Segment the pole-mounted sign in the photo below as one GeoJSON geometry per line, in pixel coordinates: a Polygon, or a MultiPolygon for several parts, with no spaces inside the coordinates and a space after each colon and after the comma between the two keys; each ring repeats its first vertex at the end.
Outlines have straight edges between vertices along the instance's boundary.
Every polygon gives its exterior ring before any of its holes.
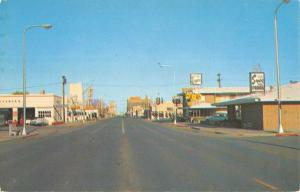
{"type": "Polygon", "coordinates": [[[250,72],[249,75],[250,91],[250,93],[263,92],[265,92],[265,73],[263,72],[250,72]]]}
{"type": "Polygon", "coordinates": [[[202,74],[200,73],[191,73],[190,76],[190,84],[193,85],[201,85],[202,83],[202,74]]]}

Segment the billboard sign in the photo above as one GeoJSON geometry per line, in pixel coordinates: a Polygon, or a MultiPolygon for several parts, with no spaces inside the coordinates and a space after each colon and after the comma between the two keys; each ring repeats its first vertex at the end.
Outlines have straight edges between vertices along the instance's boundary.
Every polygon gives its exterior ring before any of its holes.
{"type": "Polygon", "coordinates": [[[265,73],[263,72],[250,72],[249,75],[250,89],[250,93],[263,92],[265,92],[265,73]]]}
{"type": "Polygon", "coordinates": [[[202,83],[202,74],[200,73],[191,73],[190,76],[190,84],[193,85],[201,85],[202,83]]]}

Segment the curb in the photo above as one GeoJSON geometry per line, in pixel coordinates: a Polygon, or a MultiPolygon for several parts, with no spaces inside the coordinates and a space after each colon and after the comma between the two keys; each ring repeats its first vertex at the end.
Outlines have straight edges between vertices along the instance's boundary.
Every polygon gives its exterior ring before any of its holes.
{"type": "Polygon", "coordinates": [[[300,136],[296,133],[279,133],[275,134],[276,137],[280,137],[291,136],[300,136]]]}
{"type": "Polygon", "coordinates": [[[187,127],[189,126],[177,124],[176,126],[179,127],[187,127]]]}
{"type": "Polygon", "coordinates": [[[36,134],[26,135],[28,136],[23,136],[22,139],[24,139],[31,138],[31,137],[39,135],[39,133],[34,133],[36,134]]]}
{"type": "Polygon", "coordinates": [[[200,130],[202,129],[194,126],[190,126],[190,128],[200,130]]]}
{"type": "MultiPolygon", "coordinates": [[[[249,137],[256,136],[276,136],[274,135],[270,135],[256,134],[252,135],[254,134],[242,133],[233,133],[225,131],[215,130],[206,130],[206,128],[202,128],[204,129],[198,127],[192,126],[189,128],[195,129],[201,131],[209,132],[211,133],[218,134],[237,136],[242,137],[246,137],[251,136],[249,137]]],[[[296,135],[291,135],[294,136],[298,136],[296,135]]]]}
{"type": "MultiPolygon", "coordinates": [[[[299,136],[299,134],[295,133],[286,133],[282,135],[277,134],[267,134],[266,132],[260,133],[252,133],[234,132],[218,130],[211,129],[211,130],[208,128],[204,128],[196,126],[191,125],[187,125],[177,124],[176,127],[185,127],[196,130],[210,133],[218,135],[236,136],[241,137],[251,137],[268,136],[266,137],[273,136],[299,136]]],[[[168,122],[168,125],[174,126],[174,124],[169,124],[168,122]]]]}

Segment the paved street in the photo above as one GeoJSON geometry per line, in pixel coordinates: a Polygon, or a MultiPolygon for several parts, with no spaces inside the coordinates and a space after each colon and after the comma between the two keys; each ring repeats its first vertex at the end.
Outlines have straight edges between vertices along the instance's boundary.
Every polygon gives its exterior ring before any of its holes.
{"type": "Polygon", "coordinates": [[[177,128],[170,128],[157,124],[137,119],[123,118],[116,118],[103,121],[66,134],[57,134],[44,137],[36,137],[6,141],[0,143],[0,189],[10,191],[37,190],[72,191],[93,190],[116,191],[125,190],[138,191],[214,191],[269,190],[274,191],[278,190],[293,191],[299,189],[300,179],[300,146],[299,137],[241,137],[231,138],[218,135],[184,131],[177,128]]]}

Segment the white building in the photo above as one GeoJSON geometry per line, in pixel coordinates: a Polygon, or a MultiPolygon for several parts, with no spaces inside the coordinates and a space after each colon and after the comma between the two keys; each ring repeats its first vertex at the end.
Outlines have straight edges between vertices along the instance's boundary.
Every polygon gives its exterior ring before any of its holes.
{"type": "Polygon", "coordinates": [[[157,104],[152,108],[152,112],[157,116],[158,114],[160,118],[171,118],[175,111],[175,106],[172,101],[165,101],[165,102],[158,104],[157,104]]]}
{"type": "Polygon", "coordinates": [[[81,82],[77,83],[71,83],[69,89],[70,98],[73,100],[71,101],[77,104],[83,104],[83,87],[81,82]]]}
{"type": "MultiPolygon", "coordinates": [[[[61,122],[63,118],[62,117],[62,98],[53,94],[48,94],[43,93],[39,94],[26,94],[26,123],[30,123],[30,121],[36,118],[45,118],[50,125],[56,122],[61,122]]],[[[0,116],[4,117],[4,121],[10,120],[20,122],[20,120],[23,116],[23,94],[0,94],[0,116]]]]}

